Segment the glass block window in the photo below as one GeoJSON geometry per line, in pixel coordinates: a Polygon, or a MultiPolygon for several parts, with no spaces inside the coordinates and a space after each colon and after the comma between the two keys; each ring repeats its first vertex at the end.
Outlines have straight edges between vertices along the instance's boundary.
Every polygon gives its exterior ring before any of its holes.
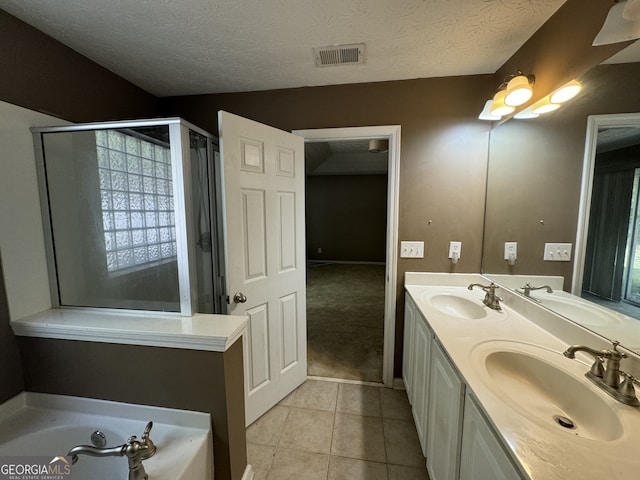
{"type": "Polygon", "coordinates": [[[95,132],[98,164],[107,271],[114,272],[176,258],[176,243],[170,147],[116,130],[100,130],[95,132]]]}

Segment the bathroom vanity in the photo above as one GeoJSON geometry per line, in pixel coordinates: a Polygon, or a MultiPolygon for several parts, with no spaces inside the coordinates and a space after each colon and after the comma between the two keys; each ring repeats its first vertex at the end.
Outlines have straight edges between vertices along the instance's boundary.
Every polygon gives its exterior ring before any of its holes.
{"type": "MultiPolygon", "coordinates": [[[[640,439],[640,408],[623,405],[585,378],[593,358],[580,352],[573,360],[562,355],[570,345],[584,344],[598,350],[612,349],[611,344],[584,328],[507,289],[498,289],[501,311],[488,308],[483,304],[484,290],[467,288],[472,282],[487,285],[491,282],[479,275],[407,273],[405,279],[406,289],[403,376],[423,452],[427,458],[427,466],[431,480],[514,479],[551,480],[615,478],[634,479],[640,474],[640,464],[637,460],[637,446],[640,439]]],[[[620,368],[638,376],[639,359],[626,351],[620,368]]]]}

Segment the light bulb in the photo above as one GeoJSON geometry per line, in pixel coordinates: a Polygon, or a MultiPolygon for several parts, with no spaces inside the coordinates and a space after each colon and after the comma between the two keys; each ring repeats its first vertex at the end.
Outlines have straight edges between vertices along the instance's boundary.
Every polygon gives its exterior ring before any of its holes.
{"type": "Polygon", "coordinates": [[[550,99],[551,103],[559,104],[567,101],[573,98],[578,94],[582,87],[581,83],[576,80],[572,80],[551,94],[550,99]]]}
{"type": "Polygon", "coordinates": [[[490,111],[491,115],[502,116],[512,113],[516,109],[512,106],[506,105],[505,100],[506,90],[500,90],[494,96],[492,105],[490,111]]]}
{"type": "Polygon", "coordinates": [[[524,75],[518,75],[510,80],[507,86],[505,100],[505,104],[511,106],[518,106],[527,102],[533,96],[533,91],[529,79],[524,75]]]}
{"type": "Polygon", "coordinates": [[[560,108],[560,104],[554,104],[549,101],[549,97],[545,97],[534,104],[531,108],[532,113],[540,115],[541,114],[545,114],[560,108]]]}
{"type": "Polygon", "coordinates": [[[514,118],[519,119],[529,119],[538,118],[539,114],[533,113],[532,108],[532,106],[530,106],[525,109],[515,114],[514,118]]]}
{"type": "Polygon", "coordinates": [[[484,107],[478,118],[482,120],[487,120],[494,121],[499,120],[502,118],[498,115],[493,115],[490,111],[493,103],[493,99],[488,99],[485,103],[484,107]]]}

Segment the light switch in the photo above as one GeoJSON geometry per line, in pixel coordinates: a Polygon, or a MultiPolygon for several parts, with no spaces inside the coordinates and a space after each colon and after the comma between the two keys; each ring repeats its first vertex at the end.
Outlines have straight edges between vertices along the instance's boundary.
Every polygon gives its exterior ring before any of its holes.
{"type": "Polygon", "coordinates": [[[543,261],[571,261],[572,243],[545,243],[543,261]]]}
{"type": "Polygon", "coordinates": [[[424,258],[424,241],[401,241],[400,256],[402,258],[424,258]]]}

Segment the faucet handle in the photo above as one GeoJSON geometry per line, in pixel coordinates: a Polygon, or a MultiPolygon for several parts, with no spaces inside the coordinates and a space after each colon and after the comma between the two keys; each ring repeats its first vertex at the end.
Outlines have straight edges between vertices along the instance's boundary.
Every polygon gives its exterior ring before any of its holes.
{"type": "Polygon", "coordinates": [[[149,421],[146,426],[142,436],[142,440],[144,441],[149,438],[149,434],[153,426],[153,422],[151,421],[149,421]]]}
{"type": "Polygon", "coordinates": [[[151,439],[149,435],[151,430],[153,426],[153,422],[151,421],[147,423],[141,439],[141,444],[145,447],[145,451],[142,456],[143,459],[148,459],[156,453],[157,448],[154,443],[151,439]]]}
{"type": "Polygon", "coordinates": [[[596,356],[594,362],[591,367],[590,372],[592,375],[601,379],[602,379],[604,375],[604,371],[603,358],[600,356],[596,356]]]}
{"type": "Polygon", "coordinates": [[[625,372],[621,371],[620,372],[624,379],[618,389],[619,393],[624,396],[628,398],[636,398],[636,392],[634,387],[634,383],[638,383],[638,381],[631,375],[625,372]]]}
{"type": "Polygon", "coordinates": [[[624,352],[620,352],[617,348],[620,344],[621,343],[617,340],[613,340],[612,343],[613,346],[612,351],[615,352],[620,355],[621,358],[626,358],[627,356],[624,352]]]}

